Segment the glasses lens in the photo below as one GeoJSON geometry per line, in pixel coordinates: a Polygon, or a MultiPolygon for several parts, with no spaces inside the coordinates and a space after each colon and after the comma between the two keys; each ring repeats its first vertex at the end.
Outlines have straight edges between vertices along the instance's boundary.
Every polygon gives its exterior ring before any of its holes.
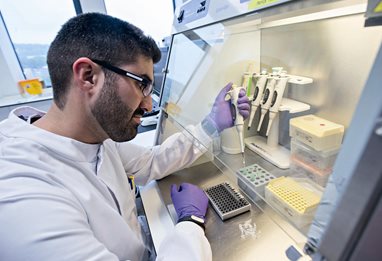
{"type": "Polygon", "coordinates": [[[143,92],[144,96],[148,96],[148,95],[152,94],[153,88],[153,84],[149,83],[143,90],[143,92]]]}
{"type": "Polygon", "coordinates": [[[145,81],[141,82],[141,84],[142,92],[144,96],[147,96],[151,94],[153,90],[153,85],[149,80],[145,79],[143,80],[145,81]]]}

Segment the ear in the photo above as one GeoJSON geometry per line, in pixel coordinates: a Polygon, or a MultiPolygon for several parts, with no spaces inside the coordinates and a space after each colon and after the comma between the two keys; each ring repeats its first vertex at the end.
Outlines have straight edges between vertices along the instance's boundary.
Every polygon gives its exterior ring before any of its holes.
{"type": "Polygon", "coordinates": [[[82,57],[76,60],[72,65],[73,75],[73,79],[76,87],[80,88],[83,91],[93,93],[97,90],[96,86],[99,85],[103,78],[102,69],[89,59],[90,58],[82,57]]]}

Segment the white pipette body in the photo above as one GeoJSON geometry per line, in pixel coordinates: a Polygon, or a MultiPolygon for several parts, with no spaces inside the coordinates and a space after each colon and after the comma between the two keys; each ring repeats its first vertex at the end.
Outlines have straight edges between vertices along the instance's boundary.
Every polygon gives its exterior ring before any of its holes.
{"type": "Polygon", "coordinates": [[[276,78],[274,75],[270,75],[268,78],[268,79],[261,104],[261,115],[257,131],[260,131],[262,123],[264,119],[264,117],[270,107],[274,90],[276,82],[276,78]]]}
{"type": "Polygon", "coordinates": [[[244,155],[244,147],[243,132],[244,120],[243,116],[239,113],[239,110],[237,106],[238,105],[238,101],[240,90],[244,90],[245,92],[245,88],[241,87],[237,87],[236,85],[233,85],[231,91],[227,92],[228,98],[226,95],[226,100],[231,99],[231,103],[234,107],[235,111],[235,119],[234,124],[238,133],[240,141],[240,146],[242,155],[244,155]]]}
{"type": "Polygon", "coordinates": [[[269,110],[269,120],[266,135],[267,137],[268,135],[273,122],[273,120],[276,116],[278,112],[286,86],[289,80],[289,77],[284,73],[282,73],[277,80],[277,81],[273,94],[271,104],[269,110]]]}
{"type": "Polygon", "coordinates": [[[268,77],[267,72],[262,70],[261,74],[254,74],[253,78],[258,78],[258,79],[256,83],[255,89],[253,93],[251,105],[251,111],[249,119],[248,128],[249,130],[250,128],[253,120],[257,109],[262,99],[264,90],[268,77]]]}

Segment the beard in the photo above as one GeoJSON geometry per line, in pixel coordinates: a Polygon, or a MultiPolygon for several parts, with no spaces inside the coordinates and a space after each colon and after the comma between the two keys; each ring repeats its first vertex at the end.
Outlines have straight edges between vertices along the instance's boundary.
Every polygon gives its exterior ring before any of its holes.
{"type": "Polygon", "coordinates": [[[113,141],[119,142],[123,142],[128,141],[132,139],[137,135],[137,131],[138,125],[132,118],[136,115],[143,115],[143,110],[139,108],[134,111],[127,105],[123,103],[123,102],[118,94],[116,85],[111,83],[110,81],[106,80],[99,96],[95,103],[91,108],[91,112],[102,128],[113,141]]]}

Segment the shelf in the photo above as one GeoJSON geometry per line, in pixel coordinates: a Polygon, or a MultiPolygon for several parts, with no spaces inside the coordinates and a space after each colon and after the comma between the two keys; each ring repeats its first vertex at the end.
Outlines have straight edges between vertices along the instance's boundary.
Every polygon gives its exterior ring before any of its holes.
{"type": "Polygon", "coordinates": [[[279,111],[289,111],[289,113],[296,113],[306,111],[310,109],[310,105],[309,105],[305,103],[299,102],[292,99],[287,98],[283,98],[281,104],[279,108],[279,111]]]}

